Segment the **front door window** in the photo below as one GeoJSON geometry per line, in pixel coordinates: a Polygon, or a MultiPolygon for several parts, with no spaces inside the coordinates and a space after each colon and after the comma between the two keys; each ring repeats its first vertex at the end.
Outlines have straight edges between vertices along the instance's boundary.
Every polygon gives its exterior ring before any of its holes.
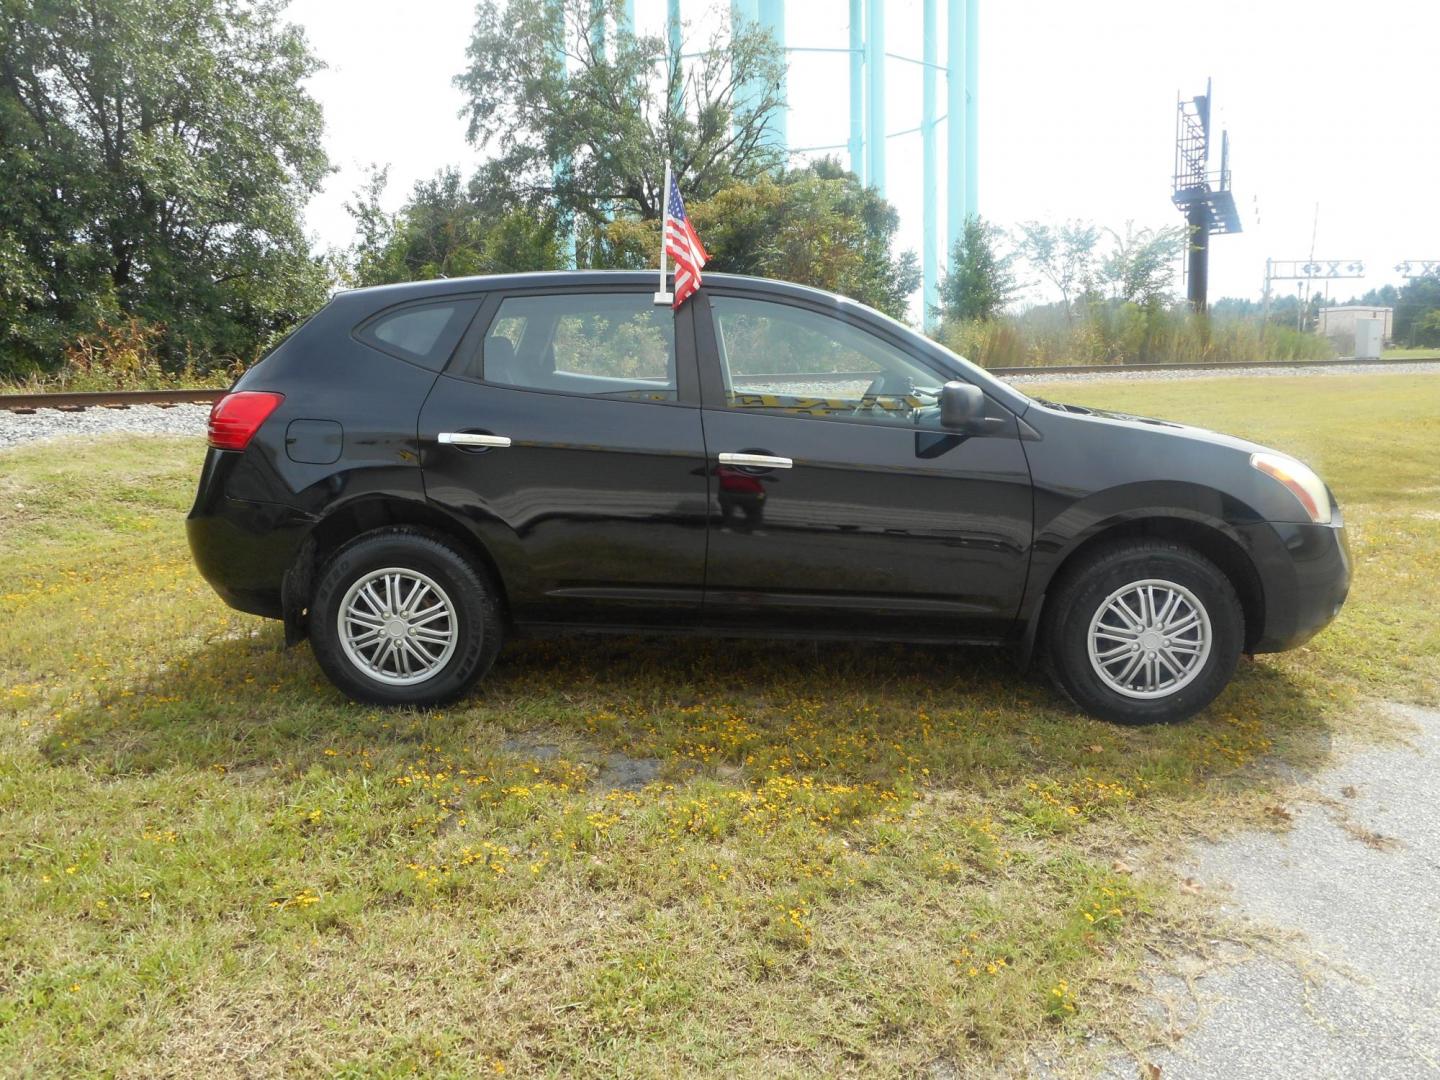
{"type": "Polygon", "coordinates": [[[935,426],[936,398],[942,377],[905,353],[872,334],[832,317],[790,305],[737,297],[711,295],[710,300],[728,409],[884,424],[935,426]]]}

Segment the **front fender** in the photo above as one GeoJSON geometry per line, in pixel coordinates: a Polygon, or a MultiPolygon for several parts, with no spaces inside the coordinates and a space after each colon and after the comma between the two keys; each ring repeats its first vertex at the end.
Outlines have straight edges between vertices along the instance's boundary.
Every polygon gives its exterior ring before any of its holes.
{"type": "Polygon", "coordinates": [[[1030,571],[1019,617],[1028,628],[1038,619],[1040,606],[1057,572],[1077,550],[1106,533],[1147,521],[1204,527],[1226,538],[1248,556],[1253,565],[1257,562],[1256,537],[1264,535],[1251,527],[1264,521],[1255,508],[1219,490],[1194,483],[1171,481],[1142,481],[1105,489],[1068,502],[1055,497],[1055,493],[1036,490],[1037,524],[1030,571]]]}

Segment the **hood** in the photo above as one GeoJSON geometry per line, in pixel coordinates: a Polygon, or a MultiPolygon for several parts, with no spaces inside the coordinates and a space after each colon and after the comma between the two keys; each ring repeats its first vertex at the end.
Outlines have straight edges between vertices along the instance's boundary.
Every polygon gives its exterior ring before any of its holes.
{"type": "Polygon", "coordinates": [[[1240,438],[1204,428],[1156,418],[1036,398],[1034,402],[1048,409],[1073,417],[1121,426],[1133,430],[1165,435],[1231,449],[1248,454],[1259,452],[1277,452],[1272,448],[1240,438]]]}

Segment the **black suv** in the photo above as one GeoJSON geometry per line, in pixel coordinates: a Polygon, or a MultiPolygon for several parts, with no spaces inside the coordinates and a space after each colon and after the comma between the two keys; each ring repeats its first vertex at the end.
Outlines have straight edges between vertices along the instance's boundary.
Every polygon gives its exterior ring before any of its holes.
{"type": "Polygon", "coordinates": [[[490,668],[505,634],[565,628],[1011,644],[1025,664],[1038,652],[1068,696],[1091,713],[1123,722],[1176,720],[1203,708],[1226,685],[1241,652],[1281,651],[1303,643],[1336,615],[1347,593],[1351,566],[1339,511],[1327,487],[1303,464],[1262,447],[1193,428],[1032,399],[888,317],[832,294],[780,282],[718,275],[677,311],[655,299],[653,273],[576,272],[433,281],[343,292],[242,377],[211,413],[209,449],[187,532],[201,573],[234,608],[284,620],[290,643],[308,635],[327,675],[352,698],[387,705],[429,705],[460,695],[490,668]]]}

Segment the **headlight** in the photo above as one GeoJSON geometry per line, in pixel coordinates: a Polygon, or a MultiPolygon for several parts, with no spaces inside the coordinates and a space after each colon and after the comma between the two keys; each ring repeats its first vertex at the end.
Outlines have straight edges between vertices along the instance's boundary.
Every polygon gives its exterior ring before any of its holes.
{"type": "Polygon", "coordinates": [[[1282,454],[1263,452],[1251,454],[1250,461],[1252,467],[1270,476],[1282,484],[1297,498],[1312,521],[1317,524],[1329,524],[1333,517],[1333,509],[1327,489],[1316,473],[1303,463],[1282,454]]]}

